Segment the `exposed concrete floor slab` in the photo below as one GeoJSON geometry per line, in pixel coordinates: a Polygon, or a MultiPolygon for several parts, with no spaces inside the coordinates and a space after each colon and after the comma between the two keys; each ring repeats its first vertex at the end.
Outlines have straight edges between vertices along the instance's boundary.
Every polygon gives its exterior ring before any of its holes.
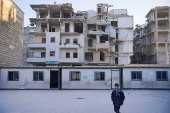
{"type": "MultiPolygon", "coordinates": [[[[111,90],[0,90],[0,113],[114,113],[114,107],[112,104],[111,97],[110,99],[111,94],[111,90]]],[[[170,111],[170,90],[124,90],[125,96],[125,100],[124,105],[120,108],[121,113],[169,113],[170,111]]]]}

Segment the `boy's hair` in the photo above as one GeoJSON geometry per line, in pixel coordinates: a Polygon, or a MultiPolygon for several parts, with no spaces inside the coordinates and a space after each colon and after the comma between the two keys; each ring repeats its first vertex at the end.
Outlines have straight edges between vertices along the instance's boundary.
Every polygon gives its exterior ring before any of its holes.
{"type": "Polygon", "coordinates": [[[116,82],[115,86],[119,86],[118,82],[117,84],[116,82]]]}

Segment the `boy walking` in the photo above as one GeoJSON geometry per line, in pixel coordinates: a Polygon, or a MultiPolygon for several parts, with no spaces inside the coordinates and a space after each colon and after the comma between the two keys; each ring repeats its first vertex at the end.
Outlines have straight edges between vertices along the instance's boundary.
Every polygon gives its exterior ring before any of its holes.
{"type": "Polygon", "coordinates": [[[113,102],[114,107],[114,111],[117,113],[121,113],[119,111],[121,104],[122,106],[125,99],[125,97],[123,91],[120,90],[119,85],[117,82],[115,85],[115,89],[112,91],[111,98],[113,102]]]}

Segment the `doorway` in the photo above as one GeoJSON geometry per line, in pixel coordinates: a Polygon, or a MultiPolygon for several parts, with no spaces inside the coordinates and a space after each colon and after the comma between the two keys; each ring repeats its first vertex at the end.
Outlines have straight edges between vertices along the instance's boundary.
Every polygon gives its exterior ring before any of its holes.
{"type": "Polygon", "coordinates": [[[120,72],[121,69],[112,69],[111,72],[111,89],[114,89],[115,88],[115,84],[118,83],[120,87],[123,86],[119,83],[121,83],[120,79],[121,81],[120,72]]]}
{"type": "Polygon", "coordinates": [[[58,80],[59,76],[58,75],[58,71],[50,71],[50,88],[58,88],[58,80]]]}

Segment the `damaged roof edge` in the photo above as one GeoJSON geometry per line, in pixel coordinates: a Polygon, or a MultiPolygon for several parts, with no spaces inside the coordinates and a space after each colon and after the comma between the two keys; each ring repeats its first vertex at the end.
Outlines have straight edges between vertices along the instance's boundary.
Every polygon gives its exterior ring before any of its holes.
{"type": "Polygon", "coordinates": [[[36,8],[42,7],[53,6],[51,5],[56,6],[54,5],[63,6],[67,6],[72,7],[72,3],[65,3],[61,4],[30,4],[31,8],[35,7],[36,8]]]}
{"type": "Polygon", "coordinates": [[[170,6],[157,6],[154,8],[150,9],[150,10],[145,17],[148,17],[150,13],[153,13],[151,12],[155,11],[155,9],[161,9],[166,8],[170,8],[170,6]]]}
{"type": "Polygon", "coordinates": [[[149,14],[155,10],[155,8],[154,8],[150,9],[150,10],[145,17],[148,17],[149,14]]]}

